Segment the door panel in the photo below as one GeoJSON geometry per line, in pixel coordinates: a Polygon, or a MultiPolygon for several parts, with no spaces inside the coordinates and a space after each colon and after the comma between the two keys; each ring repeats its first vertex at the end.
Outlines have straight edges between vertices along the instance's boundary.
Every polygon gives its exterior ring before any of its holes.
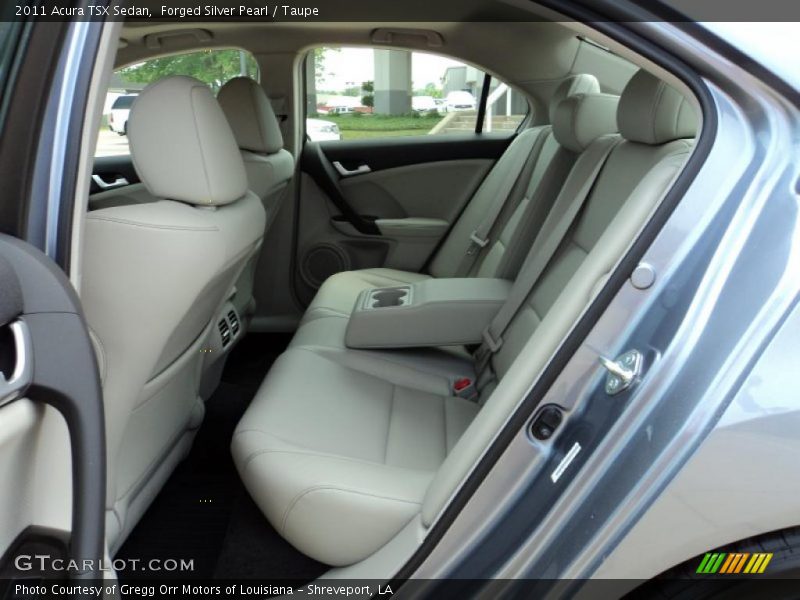
{"type": "Polygon", "coordinates": [[[383,267],[419,272],[423,270],[432,255],[488,172],[513,139],[513,135],[498,133],[338,141],[308,144],[302,156],[297,223],[295,290],[301,302],[308,303],[327,276],[344,270],[383,267]],[[315,163],[320,157],[334,168],[321,169],[315,163]]]}
{"type": "Polygon", "coordinates": [[[15,568],[15,557],[30,548],[45,546],[55,548],[63,546],[62,539],[69,538],[68,558],[77,560],[88,569],[68,573],[72,577],[83,578],[96,576],[97,562],[82,563],[84,559],[93,561],[103,556],[105,488],[105,430],[98,370],[86,325],[77,298],[66,276],[40,251],[12,237],[0,235],[0,408],[0,476],[3,482],[0,502],[0,580],[35,576],[38,571],[15,568]]]}
{"type": "Polygon", "coordinates": [[[425,135],[376,139],[341,140],[329,142],[321,142],[320,146],[330,161],[339,161],[346,165],[367,162],[373,171],[377,171],[409,165],[447,160],[478,159],[496,159],[504,152],[511,140],[511,136],[506,133],[486,133],[478,135],[468,133],[433,136],[425,135]]]}
{"type": "Polygon", "coordinates": [[[448,223],[452,223],[466,201],[464,195],[477,187],[492,165],[491,159],[473,159],[451,160],[432,163],[419,163],[376,171],[342,180],[341,186],[350,205],[360,214],[375,215],[382,219],[400,219],[409,217],[443,219],[448,223]]]}

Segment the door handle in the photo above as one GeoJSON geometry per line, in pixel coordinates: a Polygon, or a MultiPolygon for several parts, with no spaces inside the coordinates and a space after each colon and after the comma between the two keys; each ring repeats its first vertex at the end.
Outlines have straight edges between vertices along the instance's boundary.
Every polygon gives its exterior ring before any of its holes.
{"type": "Polygon", "coordinates": [[[367,164],[363,164],[359,166],[353,170],[349,170],[345,167],[338,161],[334,161],[332,164],[339,174],[343,177],[349,177],[357,175],[366,174],[371,172],[371,168],[367,164]]]}
{"type": "Polygon", "coordinates": [[[8,325],[13,337],[15,352],[15,366],[9,378],[4,373],[0,372],[0,406],[17,399],[22,395],[31,383],[33,376],[33,363],[31,335],[27,325],[23,320],[17,320],[8,325]]]}
{"type": "Polygon", "coordinates": [[[129,181],[123,176],[119,176],[112,182],[107,182],[104,180],[97,174],[92,174],[92,180],[103,190],[107,190],[125,186],[129,185],[129,181]]]}

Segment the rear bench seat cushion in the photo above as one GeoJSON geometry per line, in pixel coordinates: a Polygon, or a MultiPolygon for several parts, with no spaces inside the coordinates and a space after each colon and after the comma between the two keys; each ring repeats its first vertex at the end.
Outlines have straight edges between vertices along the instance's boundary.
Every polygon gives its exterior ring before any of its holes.
{"type": "Polygon", "coordinates": [[[231,447],[239,473],[253,498],[278,532],[303,553],[329,565],[340,566],[354,563],[375,552],[419,512],[425,492],[438,467],[477,413],[477,403],[450,395],[450,378],[441,375],[385,362],[378,353],[332,351],[296,347],[287,351],[278,360],[236,429],[231,447]]]}

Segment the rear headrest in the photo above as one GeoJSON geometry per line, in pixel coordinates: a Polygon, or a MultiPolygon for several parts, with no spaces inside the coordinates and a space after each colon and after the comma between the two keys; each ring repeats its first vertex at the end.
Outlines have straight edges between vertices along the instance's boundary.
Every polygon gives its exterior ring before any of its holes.
{"type": "Polygon", "coordinates": [[[591,94],[600,93],[601,90],[599,82],[593,75],[585,74],[577,74],[567,78],[559,84],[552,96],[549,105],[549,117],[550,123],[554,123],[555,110],[559,103],[570,96],[578,94],[591,94]]]}
{"type": "Polygon", "coordinates": [[[143,183],[153,196],[200,205],[218,205],[230,203],[244,196],[249,188],[243,160],[228,122],[208,86],[191,77],[175,76],[162,79],[148,86],[134,102],[129,119],[129,139],[132,159],[143,183]]]}
{"type": "Polygon", "coordinates": [[[580,153],[596,139],[601,136],[617,132],[616,116],[619,97],[611,94],[592,93],[572,95],[561,101],[555,108],[552,124],[554,137],[561,146],[576,153],[580,153]]]}
{"type": "Polygon", "coordinates": [[[626,140],[652,145],[656,145],[683,138],[690,138],[696,136],[697,122],[695,114],[687,98],[647,71],[639,70],[628,83],[622,93],[618,109],[618,118],[619,131],[626,140]]]}
{"type": "Polygon", "coordinates": [[[271,154],[283,149],[283,140],[278,121],[275,115],[270,101],[262,87],[255,80],[245,77],[238,77],[231,80],[222,87],[218,95],[218,100],[230,124],[239,147],[253,152],[271,154]]]}

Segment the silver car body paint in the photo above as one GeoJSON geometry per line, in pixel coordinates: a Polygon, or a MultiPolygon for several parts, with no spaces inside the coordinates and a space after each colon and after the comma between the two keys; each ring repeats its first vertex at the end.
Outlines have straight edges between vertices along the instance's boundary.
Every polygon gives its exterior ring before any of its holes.
{"type": "MultiPolygon", "coordinates": [[[[799,315],[787,318],[800,293],[800,226],[797,194],[800,117],[797,106],[723,55],[714,53],[685,31],[665,23],[636,23],[643,35],[662,44],[701,73],[715,104],[718,121],[717,135],[705,164],[643,258],[659,274],[655,284],[642,291],[626,283],[540,402],[579,407],[600,384],[604,372],[596,362],[599,352],[610,357],[629,349],[628,338],[648,325],[643,317],[660,308],[675,330],[610,431],[577,470],[561,476],[569,485],[534,528],[513,546],[500,565],[486,560],[486,572],[472,571],[476,577],[567,579],[545,591],[554,596],[578,593],[582,578],[647,578],[714,547],[763,532],[798,524],[796,497],[800,487],[796,457],[800,455],[800,417],[800,370],[788,368],[788,363],[800,364],[796,348],[799,315]],[[624,450],[637,442],[643,447],[664,434],[668,436],[656,453],[641,452],[628,462],[641,471],[620,502],[603,513],[597,500],[598,490],[621,492],[606,485],[624,450]],[[578,529],[593,530],[589,541],[568,546],[578,529]],[[664,419],[672,407],[687,410],[674,423],[664,419]],[[775,497],[760,510],[765,491],[775,497]],[[730,508],[718,513],[723,498],[730,508]],[[685,311],[673,309],[684,301],[685,311]]],[[[531,439],[524,428],[517,434],[415,575],[428,578],[450,575],[471,555],[498,556],[490,536],[535,480],[545,492],[543,469],[553,449],[531,439]]],[[[607,398],[609,410],[614,410],[614,399],[607,398]]]]}

